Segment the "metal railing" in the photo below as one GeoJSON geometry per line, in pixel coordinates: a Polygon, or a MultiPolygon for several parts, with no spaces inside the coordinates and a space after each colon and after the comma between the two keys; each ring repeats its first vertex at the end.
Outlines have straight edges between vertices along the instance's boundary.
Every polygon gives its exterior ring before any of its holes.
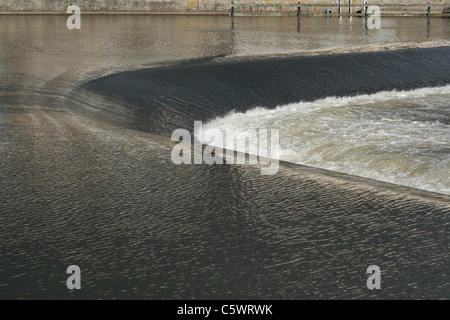
{"type": "MultiPolygon", "coordinates": [[[[346,4],[340,1],[337,3],[318,3],[310,4],[312,3],[304,4],[299,2],[297,3],[235,3],[234,0],[231,0],[230,15],[232,19],[232,23],[234,24],[235,8],[276,8],[287,8],[285,7],[297,8],[297,17],[299,24],[302,13],[302,8],[335,8],[339,8],[338,14],[343,16],[343,9],[348,9],[347,15],[364,15],[367,19],[368,13],[368,7],[371,5],[375,5],[379,7],[388,7],[417,8],[422,7],[426,8],[426,12],[428,23],[430,25],[431,12],[431,8],[441,7],[443,8],[450,7],[450,4],[434,4],[426,3],[407,4],[385,3],[369,3],[369,1],[362,1],[362,3],[356,4],[350,2],[346,4]],[[362,8],[360,12],[352,14],[352,8],[362,8]]],[[[448,13],[443,10],[441,14],[444,15],[448,15],[448,13]]]]}

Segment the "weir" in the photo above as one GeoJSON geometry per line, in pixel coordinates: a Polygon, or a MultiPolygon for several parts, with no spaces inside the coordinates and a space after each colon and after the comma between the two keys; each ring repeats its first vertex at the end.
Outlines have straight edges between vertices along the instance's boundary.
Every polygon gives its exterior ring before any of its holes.
{"type": "MultiPolygon", "coordinates": [[[[239,32],[227,31],[230,17],[130,16],[98,16],[82,18],[82,31],[69,31],[65,24],[67,16],[0,16],[0,59],[3,65],[0,74],[0,180],[1,244],[0,297],[4,299],[222,299],[440,299],[448,297],[448,254],[449,196],[432,192],[449,190],[445,169],[449,95],[450,76],[450,47],[422,49],[417,47],[448,44],[448,21],[433,18],[434,31],[428,41],[425,31],[414,27],[427,19],[391,18],[391,31],[364,36],[362,22],[350,25],[345,17],[340,29],[333,26],[337,18],[304,18],[304,35],[295,33],[295,18],[242,18],[239,32]],[[262,176],[260,165],[175,165],[171,160],[171,132],[180,127],[192,132],[195,121],[203,121],[205,127],[235,129],[241,122],[247,128],[295,128],[281,132],[283,147],[288,140],[294,152],[303,127],[324,134],[320,150],[337,151],[344,155],[339,163],[347,166],[348,155],[377,153],[370,167],[390,170],[385,161],[400,169],[389,183],[318,168],[280,161],[278,174],[262,176]],[[405,137],[395,147],[402,155],[405,146],[413,156],[408,163],[378,148],[347,151],[338,140],[348,131],[363,145],[369,137],[385,147],[398,137],[405,137]],[[374,264],[381,267],[382,290],[368,290],[365,271],[374,264]],[[77,264],[81,271],[81,290],[67,291],[65,270],[77,264]],[[413,168],[413,186],[399,179],[413,168]],[[356,53],[363,50],[385,50],[415,47],[417,49],[356,53]],[[390,140],[383,141],[385,127],[392,128],[390,140]],[[324,121],[343,131],[327,130],[324,121]],[[422,175],[427,165],[438,170],[422,175]],[[306,121],[305,112],[313,113],[306,121]],[[418,144],[408,137],[418,137],[418,144]]],[[[233,313],[234,307],[227,305],[222,313],[233,313]]]]}
{"type": "Polygon", "coordinates": [[[139,125],[139,130],[155,134],[170,136],[175,129],[184,128],[193,133],[193,121],[205,121],[228,113],[233,110],[243,112],[258,106],[262,106],[272,109],[280,105],[304,101],[311,101],[332,96],[349,96],[361,94],[369,94],[389,90],[410,90],[415,88],[447,85],[450,81],[448,70],[449,62],[448,58],[449,48],[412,49],[383,52],[374,52],[313,57],[297,57],[273,59],[260,59],[249,61],[231,61],[216,63],[201,61],[197,63],[193,62],[182,67],[167,67],[144,69],[105,76],[86,83],[83,87],[106,96],[113,95],[145,107],[142,111],[148,119],[144,126],[139,125]],[[368,70],[376,70],[366,82],[359,81],[367,74],[368,70]],[[167,112],[171,112],[171,117],[163,116],[167,112]],[[342,86],[335,86],[338,79],[342,86]],[[235,77],[239,77],[239,83],[235,82],[235,77]],[[170,87],[170,97],[166,89],[170,87]],[[200,102],[196,97],[204,97],[200,102]]]}

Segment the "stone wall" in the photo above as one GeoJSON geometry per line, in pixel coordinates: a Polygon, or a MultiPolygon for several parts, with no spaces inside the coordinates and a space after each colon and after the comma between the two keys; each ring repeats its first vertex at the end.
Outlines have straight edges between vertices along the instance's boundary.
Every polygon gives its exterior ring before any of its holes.
{"type": "MultiPolygon", "coordinates": [[[[229,14],[230,8],[231,0],[112,0],[0,0],[0,13],[46,13],[65,14],[66,10],[69,5],[78,5],[81,9],[82,13],[96,13],[100,14],[107,13],[156,13],[201,14],[229,14]]],[[[295,4],[299,2],[298,0],[235,0],[236,4],[240,3],[248,4],[248,6],[240,7],[236,7],[236,14],[278,14],[291,13],[296,11],[296,7],[283,7],[284,4],[295,4]],[[268,4],[275,4],[279,7],[264,7],[268,4]]],[[[382,7],[383,12],[402,15],[415,14],[426,14],[426,7],[413,8],[391,7],[382,7]]],[[[408,4],[427,3],[429,0],[387,0],[383,1],[369,1],[369,4],[387,3],[398,4],[408,4]]],[[[301,14],[323,14],[327,8],[326,6],[316,6],[312,7],[304,7],[301,14]]],[[[352,8],[353,13],[362,8],[363,0],[341,0],[343,6],[342,13],[348,14],[348,7],[344,7],[350,1],[354,4],[361,4],[361,7],[352,8]]],[[[331,4],[332,0],[313,0],[307,1],[301,0],[301,4],[331,4]]],[[[445,6],[450,7],[450,0],[431,0],[431,4],[448,4],[445,6]]],[[[436,13],[442,12],[443,7],[433,7],[431,12],[436,13]]],[[[332,8],[334,13],[338,13],[338,8],[332,8]]],[[[334,0],[333,3],[338,3],[338,0],[334,0]]]]}

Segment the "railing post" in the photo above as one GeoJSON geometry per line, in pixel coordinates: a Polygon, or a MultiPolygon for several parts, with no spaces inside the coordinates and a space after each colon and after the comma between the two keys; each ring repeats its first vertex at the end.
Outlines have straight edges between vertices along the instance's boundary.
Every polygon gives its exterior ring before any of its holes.
{"type": "MultiPolygon", "coordinates": [[[[430,25],[431,13],[431,6],[429,5],[427,9],[427,24],[430,25]]],[[[427,3],[430,4],[430,2],[427,3]]]]}
{"type": "Polygon", "coordinates": [[[234,24],[234,0],[231,0],[231,9],[230,7],[231,11],[231,22],[233,26],[234,24]]]}
{"type": "Polygon", "coordinates": [[[364,24],[366,28],[366,30],[370,28],[369,27],[367,24],[369,21],[369,14],[367,4],[367,0],[364,0],[364,24]]]}
{"type": "Polygon", "coordinates": [[[297,8],[297,23],[300,24],[300,20],[301,10],[300,2],[298,2],[297,5],[298,5],[297,8]]]}

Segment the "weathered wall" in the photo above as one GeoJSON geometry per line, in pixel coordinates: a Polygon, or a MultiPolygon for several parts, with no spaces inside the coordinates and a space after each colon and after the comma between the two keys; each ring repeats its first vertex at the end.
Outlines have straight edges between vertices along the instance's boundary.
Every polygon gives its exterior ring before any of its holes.
{"type": "Polygon", "coordinates": [[[230,0],[137,0],[72,0],[68,1],[64,0],[0,0],[0,11],[42,12],[59,12],[64,13],[69,5],[76,5],[80,7],[82,11],[109,12],[197,12],[211,12],[229,10],[230,4],[230,0]]]}
{"type": "MultiPolygon", "coordinates": [[[[81,9],[83,13],[194,13],[227,14],[230,9],[231,0],[161,0],[157,1],[153,0],[72,0],[68,1],[64,0],[0,0],[0,13],[65,13],[69,5],[78,5],[81,9]]],[[[266,13],[279,14],[296,11],[295,7],[252,7],[248,6],[235,8],[237,13],[258,14],[266,13]]],[[[258,4],[279,4],[298,3],[298,0],[235,0],[235,3],[258,4]]],[[[382,8],[383,11],[400,14],[409,12],[424,13],[427,8],[411,8],[392,7],[388,8],[382,8]]],[[[369,0],[369,4],[386,3],[410,4],[421,3],[427,4],[428,0],[396,0],[374,1],[369,0]]],[[[311,14],[324,13],[327,7],[317,6],[310,8],[304,8],[302,14],[311,14]]],[[[301,0],[300,3],[315,4],[321,4],[332,3],[332,0],[313,0],[309,1],[301,0]]],[[[450,0],[431,0],[431,4],[446,4],[450,6],[450,0]]],[[[341,4],[345,5],[350,1],[355,4],[363,4],[363,0],[341,0],[341,4]]],[[[441,12],[443,7],[431,9],[434,12],[441,12]]],[[[343,12],[348,14],[348,8],[343,8],[343,12]]],[[[358,8],[352,8],[353,12],[357,12],[358,8]]],[[[333,7],[333,11],[336,13],[338,9],[333,7]]],[[[338,0],[333,0],[336,4],[338,0]]]]}

